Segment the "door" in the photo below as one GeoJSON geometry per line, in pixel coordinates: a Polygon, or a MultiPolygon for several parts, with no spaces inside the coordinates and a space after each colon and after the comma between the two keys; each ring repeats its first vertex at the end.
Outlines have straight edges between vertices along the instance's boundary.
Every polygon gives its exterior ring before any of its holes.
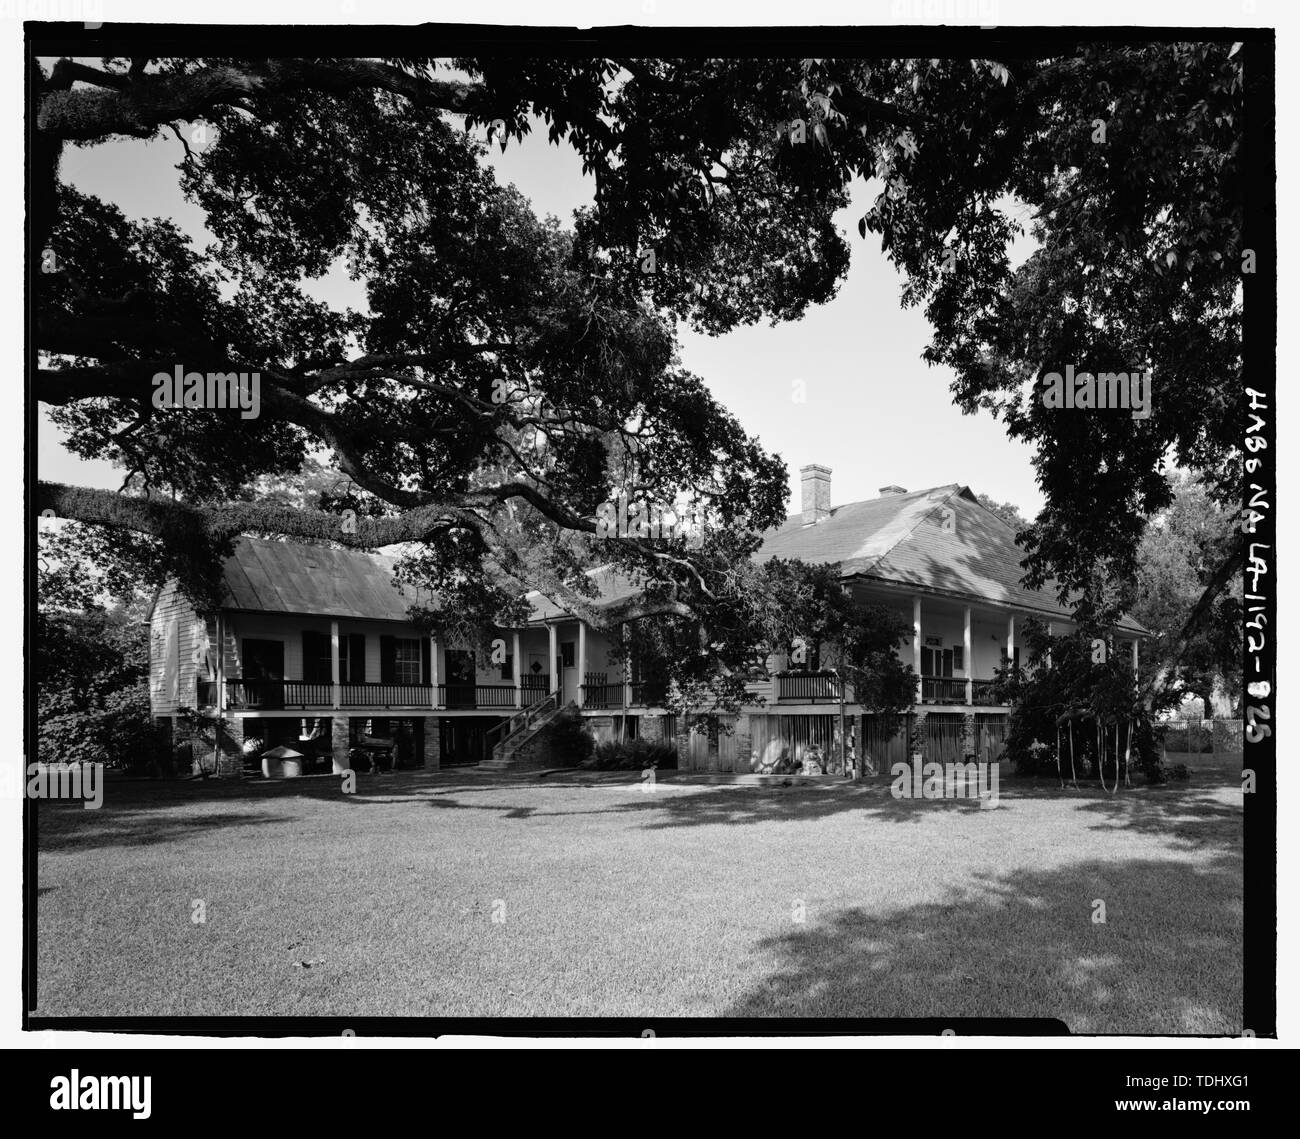
{"type": "Polygon", "coordinates": [[[736,739],[734,734],[735,718],[730,716],[727,721],[731,726],[731,732],[726,734],[719,734],[717,741],[716,770],[724,772],[731,772],[735,771],[736,745],[736,739]]]}
{"type": "Polygon", "coordinates": [[[923,700],[943,702],[953,699],[954,687],[952,680],[954,670],[953,649],[927,646],[921,648],[921,667],[923,676],[937,679],[923,681],[923,700]]]}
{"type": "Polygon", "coordinates": [[[561,705],[577,701],[579,680],[576,665],[576,641],[563,641],[559,643],[560,652],[556,664],[560,681],[561,705]]]}
{"type": "Polygon", "coordinates": [[[243,699],[246,707],[275,710],[283,707],[284,645],[282,641],[244,638],[242,654],[244,686],[243,699]]]}
{"type": "Polygon", "coordinates": [[[475,686],[476,678],[475,662],[473,652],[465,650],[447,649],[445,653],[447,680],[447,708],[474,708],[476,704],[475,686]]]}

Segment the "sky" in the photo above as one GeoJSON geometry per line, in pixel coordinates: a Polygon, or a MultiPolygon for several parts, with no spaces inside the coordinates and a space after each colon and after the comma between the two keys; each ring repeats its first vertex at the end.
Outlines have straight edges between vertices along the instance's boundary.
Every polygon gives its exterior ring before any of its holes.
{"type": "MultiPolygon", "coordinates": [[[[986,412],[966,417],[951,402],[949,370],[928,366],[920,356],[931,335],[922,311],[900,307],[902,280],[880,249],[877,235],[860,238],[855,227],[873,197],[865,183],[856,183],[850,206],[835,218],[852,248],[851,265],[836,297],[792,323],[743,327],[715,338],[678,326],[682,361],[768,450],[783,456],[789,470],[791,512],[799,510],[799,468],[813,462],[832,469],[832,506],[875,497],[880,487],[891,484],[914,490],[956,482],[1032,515],[1043,505],[1031,468],[1031,448],[1007,438],[1003,427],[986,412]]],[[[201,209],[181,196],[175,168],[182,144],[171,134],[151,140],[122,139],[90,147],[68,147],[60,171],[65,182],[116,204],[130,218],[169,217],[202,247],[210,240],[201,209]]],[[[549,144],[542,129],[487,156],[501,183],[514,183],[539,215],[552,214],[569,223],[574,207],[591,204],[594,185],[571,146],[549,144]]],[[[40,478],[95,487],[119,487],[124,474],[102,461],[83,461],[60,446],[61,433],[42,415],[38,444],[40,478]]],[[[364,292],[340,267],[304,288],[335,306],[364,307],[364,292]]]]}

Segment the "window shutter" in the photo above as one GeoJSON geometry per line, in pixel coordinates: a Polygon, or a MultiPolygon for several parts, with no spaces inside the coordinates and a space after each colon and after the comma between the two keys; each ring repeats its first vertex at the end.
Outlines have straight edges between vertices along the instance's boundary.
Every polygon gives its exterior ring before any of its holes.
{"type": "Polygon", "coordinates": [[[329,683],[331,679],[328,663],[331,651],[329,637],[316,631],[304,630],[302,634],[302,674],[304,682],[313,683],[329,683]]]}
{"type": "Polygon", "coordinates": [[[432,677],[430,652],[431,648],[429,637],[421,636],[419,640],[420,645],[421,679],[423,684],[430,684],[432,677]]]}
{"type": "Polygon", "coordinates": [[[395,657],[396,649],[396,638],[389,635],[380,635],[380,682],[388,684],[395,683],[396,679],[395,657]]]}
{"type": "Polygon", "coordinates": [[[366,644],[366,638],[364,634],[348,634],[349,671],[350,675],[342,679],[352,683],[366,683],[366,662],[365,658],[366,644]]]}

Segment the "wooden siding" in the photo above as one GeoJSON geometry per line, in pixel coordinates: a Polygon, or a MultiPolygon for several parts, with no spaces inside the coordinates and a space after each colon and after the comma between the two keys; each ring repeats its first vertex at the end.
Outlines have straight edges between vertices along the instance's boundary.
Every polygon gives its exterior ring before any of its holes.
{"type": "Polygon", "coordinates": [[[194,608],[174,584],[169,584],[160,593],[152,614],[150,624],[150,691],[151,711],[154,716],[175,715],[180,707],[194,707],[196,700],[196,682],[201,675],[207,675],[210,665],[211,653],[199,664],[193,660],[194,649],[201,643],[208,628],[199,618],[194,608]]]}

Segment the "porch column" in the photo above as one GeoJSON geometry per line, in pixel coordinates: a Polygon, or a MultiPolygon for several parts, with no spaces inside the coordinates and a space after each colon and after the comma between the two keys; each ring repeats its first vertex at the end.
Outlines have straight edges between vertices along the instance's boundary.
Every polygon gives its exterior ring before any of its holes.
{"type": "Polygon", "coordinates": [[[439,643],[436,636],[430,636],[430,675],[428,679],[430,686],[430,706],[434,708],[440,706],[439,694],[440,673],[439,664],[439,643]]]}
{"type": "Polygon", "coordinates": [[[919,705],[922,701],[921,658],[922,630],[921,600],[919,595],[913,597],[913,667],[917,675],[915,701],[919,705]]]}
{"type": "Polygon", "coordinates": [[[1136,637],[1131,641],[1132,649],[1132,665],[1134,680],[1136,684],[1139,679],[1139,643],[1136,637]]]}
{"type": "Polygon", "coordinates": [[[585,704],[585,682],[587,667],[586,624],[579,619],[578,626],[577,667],[578,677],[578,706],[582,708],[585,704]]]}
{"type": "Polygon", "coordinates": [[[218,612],[215,618],[216,646],[215,660],[216,670],[216,704],[219,716],[223,715],[227,707],[227,693],[225,669],[225,626],[222,614],[218,612]]]}
{"type": "Polygon", "coordinates": [[[1054,636],[1054,622],[1048,622],[1047,627],[1047,632],[1049,640],[1049,645],[1046,656],[1046,665],[1049,670],[1052,666],[1051,640],[1054,636]]]}
{"type": "Polygon", "coordinates": [[[515,687],[515,706],[517,710],[523,708],[522,687],[522,662],[520,648],[521,642],[519,633],[516,629],[513,635],[513,676],[515,687]]]}
{"type": "Polygon", "coordinates": [[[965,702],[967,706],[973,706],[973,676],[971,610],[971,606],[965,606],[964,611],[963,642],[963,657],[965,665],[966,678],[965,691],[965,702]]]}
{"type": "Polygon", "coordinates": [[[632,684],[631,680],[632,670],[632,664],[629,652],[627,650],[627,627],[624,623],[620,628],[620,638],[624,649],[623,666],[623,704],[625,715],[632,702],[632,684]]]}
{"type": "Polygon", "coordinates": [[[1015,617],[1013,613],[1008,619],[1006,650],[1009,669],[1014,665],[1015,642],[1015,617]]]}
{"type": "Polygon", "coordinates": [[[557,694],[560,690],[560,682],[559,669],[557,664],[558,652],[558,633],[556,624],[552,623],[547,625],[548,634],[549,656],[548,671],[550,678],[550,694],[557,694]]]}
{"type": "Polygon", "coordinates": [[[334,716],[331,720],[331,743],[332,765],[333,774],[343,774],[351,769],[349,755],[350,740],[349,721],[348,717],[334,716]]]}
{"type": "Polygon", "coordinates": [[[332,709],[339,709],[341,704],[340,638],[338,620],[331,620],[331,673],[332,695],[332,709]]]}

